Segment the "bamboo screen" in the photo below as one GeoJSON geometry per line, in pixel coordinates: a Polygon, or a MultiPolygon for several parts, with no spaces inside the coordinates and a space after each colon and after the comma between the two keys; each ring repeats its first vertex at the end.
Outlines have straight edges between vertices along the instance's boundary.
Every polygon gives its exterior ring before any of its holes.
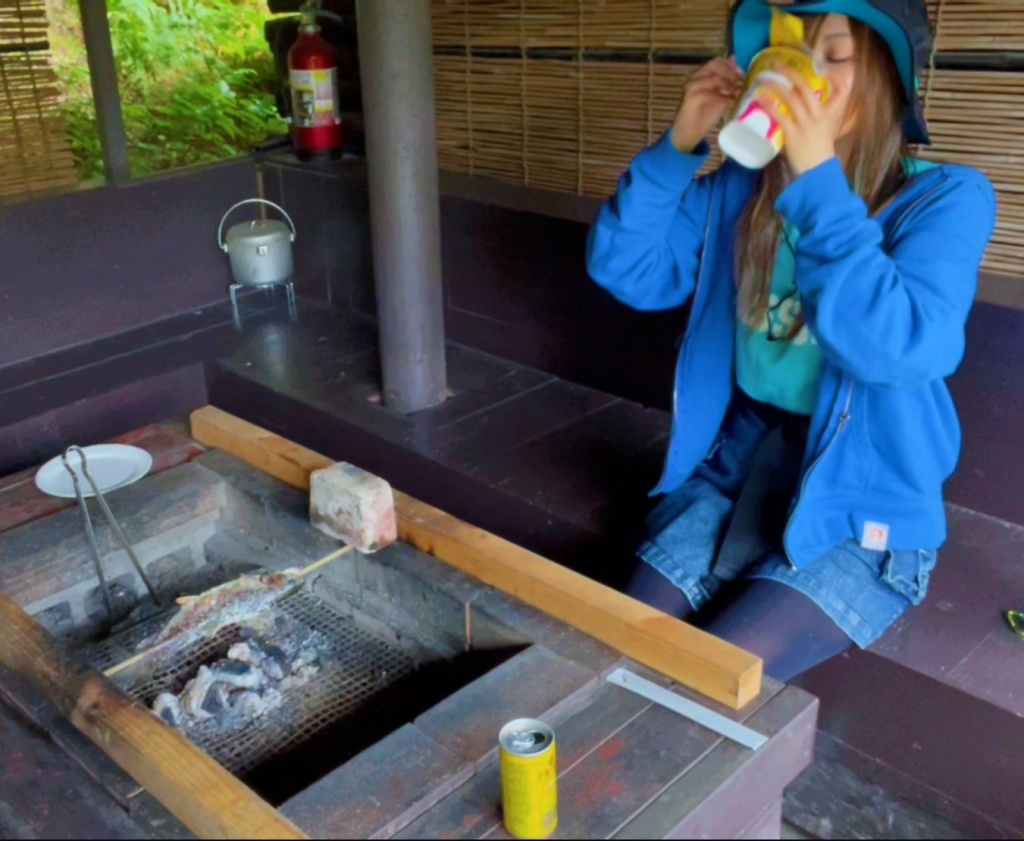
{"type": "Polygon", "coordinates": [[[0,201],[77,186],[78,181],[73,158],[58,111],[60,92],[49,58],[48,29],[44,0],[0,0],[0,201]]]}
{"type": "MultiPolygon", "coordinates": [[[[433,15],[439,157],[443,170],[495,177],[512,183],[591,196],[610,194],[630,159],[665,130],[674,115],[686,77],[713,55],[723,53],[730,0],[433,0],[433,15]]],[[[933,146],[920,152],[926,158],[976,166],[986,172],[996,185],[1000,203],[999,227],[984,263],[988,271],[1018,276],[1024,271],[1024,154],[1017,145],[1024,136],[1024,72],[938,69],[925,77],[924,90],[933,146]]],[[[1024,51],[1024,0],[927,0],[937,34],[937,60],[946,52],[984,56],[1024,51]]]]}

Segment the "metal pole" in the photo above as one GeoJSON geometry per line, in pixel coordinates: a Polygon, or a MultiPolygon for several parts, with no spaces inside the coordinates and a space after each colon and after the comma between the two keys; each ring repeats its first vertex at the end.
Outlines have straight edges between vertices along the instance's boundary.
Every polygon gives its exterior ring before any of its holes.
{"type": "Polygon", "coordinates": [[[127,184],[131,177],[128,158],[127,141],[118,88],[116,64],[112,44],[106,0],[83,0],[80,4],[81,18],[89,68],[98,128],[102,146],[106,177],[109,184],[116,186],[127,184]]]}
{"type": "Polygon", "coordinates": [[[357,0],[359,47],[365,124],[384,405],[407,414],[441,403],[446,397],[446,376],[440,241],[439,191],[435,125],[431,23],[431,0],[357,0]]]}

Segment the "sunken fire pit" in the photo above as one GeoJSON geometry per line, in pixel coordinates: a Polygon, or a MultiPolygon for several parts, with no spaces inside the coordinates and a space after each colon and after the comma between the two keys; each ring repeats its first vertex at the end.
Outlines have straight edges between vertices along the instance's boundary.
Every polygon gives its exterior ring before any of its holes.
{"type": "MultiPolygon", "coordinates": [[[[147,656],[111,677],[121,689],[173,726],[228,770],[249,782],[268,801],[277,805],[522,648],[523,637],[508,629],[506,639],[490,637],[484,657],[466,652],[464,609],[440,592],[431,593],[414,579],[381,566],[413,551],[399,544],[375,556],[344,557],[269,607],[171,654],[147,656]]],[[[109,502],[166,604],[239,578],[303,567],[337,548],[338,544],[309,526],[305,497],[224,454],[216,451],[109,495],[109,502]]],[[[97,535],[119,613],[114,627],[105,618],[84,535],[77,534],[78,510],[70,509],[0,536],[6,561],[0,586],[96,669],[104,673],[134,658],[143,642],[159,633],[176,613],[176,605],[159,612],[147,598],[142,582],[99,522],[97,535]]]]}
{"type": "MultiPolygon", "coordinates": [[[[149,792],[110,763],[109,733],[91,726],[91,708],[58,704],[93,741],[85,740],[0,668],[0,691],[110,793],[112,800],[147,837],[188,837],[188,833],[153,798],[190,792],[191,801],[176,800],[175,814],[201,835],[228,837],[253,827],[294,837],[435,838],[501,836],[500,783],[496,758],[496,732],[513,718],[540,717],[555,727],[559,742],[560,834],[566,837],[778,837],[782,789],[810,761],[817,705],[805,692],[764,679],[760,694],[740,710],[718,705],[637,664],[597,639],[401,541],[374,555],[349,554],[313,572],[280,599],[185,645],[172,656],[145,656],[118,670],[112,679],[136,706],[108,698],[108,708],[125,712],[136,730],[117,731],[139,781],[155,766],[181,778],[155,777],[149,792]],[[769,737],[755,752],[605,679],[623,666],[769,737]],[[203,776],[233,793],[208,797],[187,763],[148,755],[142,745],[161,743],[172,753],[191,747],[156,721],[158,715],[229,772],[203,776]],[[172,740],[131,741],[150,721],[172,740]],[[238,789],[238,778],[260,796],[238,789]]],[[[122,666],[173,616],[169,604],[239,579],[306,567],[338,549],[336,543],[308,525],[307,496],[218,450],[109,494],[110,504],[165,605],[163,612],[145,603],[145,587],[102,524],[97,535],[109,580],[116,582],[118,615],[113,626],[107,619],[77,512],[71,508],[0,534],[0,589],[97,671],[122,666]]],[[[489,546],[494,537],[438,515],[461,535],[489,546]]],[[[60,808],[88,810],[89,798],[70,798],[60,808]]]]}

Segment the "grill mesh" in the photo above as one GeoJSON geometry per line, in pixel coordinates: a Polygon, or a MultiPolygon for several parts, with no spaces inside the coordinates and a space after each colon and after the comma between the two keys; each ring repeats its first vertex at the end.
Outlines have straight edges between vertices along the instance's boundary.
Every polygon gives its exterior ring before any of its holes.
{"type": "MultiPolygon", "coordinates": [[[[114,678],[132,697],[149,707],[161,692],[179,693],[203,664],[209,665],[226,655],[229,647],[242,640],[245,628],[255,629],[264,640],[279,645],[286,640],[316,640],[320,670],[305,683],[281,689],[282,703],[255,720],[234,713],[188,726],[184,732],[194,743],[234,774],[245,774],[267,760],[286,753],[330,725],[355,711],[392,683],[414,670],[413,657],[365,629],[301,589],[278,603],[254,622],[226,627],[214,637],[201,640],[152,671],[129,670],[114,678]]],[[[103,670],[126,659],[140,641],[159,630],[166,618],[162,616],[104,642],[86,654],[95,668],[103,670]]]]}

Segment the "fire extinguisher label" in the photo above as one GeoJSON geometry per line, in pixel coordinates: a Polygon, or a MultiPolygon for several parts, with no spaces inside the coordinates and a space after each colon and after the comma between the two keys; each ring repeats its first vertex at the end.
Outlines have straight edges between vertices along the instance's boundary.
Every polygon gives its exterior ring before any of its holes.
{"type": "Polygon", "coordinates": [[[340,124],[340,110],[336,80],[336,68],[323,70],[290,70],[289,76],[292,93],[294,124],[300,128],[309,128],[320,126],[340,124]]]}

